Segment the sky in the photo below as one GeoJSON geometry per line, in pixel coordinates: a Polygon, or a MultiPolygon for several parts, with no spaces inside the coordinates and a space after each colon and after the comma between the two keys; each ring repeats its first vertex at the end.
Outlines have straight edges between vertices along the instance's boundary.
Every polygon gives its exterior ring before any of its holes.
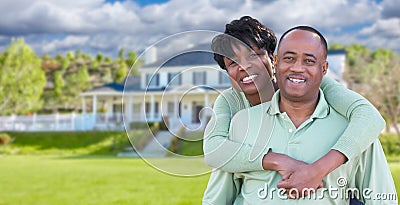
{"type": "Polygon", "coordinates": [[[24,38],[26,43],[30,45],[38,55],[50,54],[51,56],[77,50],[94,55],[101,53],[106,56],[114,57],[118,55],[118,51],[123,48],[127,51],[135,51],[140,55],[152,47],[157,47],[157,56],[167,56],[170,52],[189,48],[201,43],[209,43],[218,32],[223,32],[226,23],[245,15],[252,16],[273,30],[278,37],[286,30],[297,25],[308,25],[313,26],[322,32],[327,38],[329,44],[338,43],[346,45],[357,43],[367,46],[372,49],[383,47],[400,52],[400,3],[396,0],[327,0],[323,1],[303,0],[200,0],[193,1],[183,0],[87,0],[77,1],[55,0],[2,0],[0,8],[0,52],[10,43],[12,38],[24,38]]]}

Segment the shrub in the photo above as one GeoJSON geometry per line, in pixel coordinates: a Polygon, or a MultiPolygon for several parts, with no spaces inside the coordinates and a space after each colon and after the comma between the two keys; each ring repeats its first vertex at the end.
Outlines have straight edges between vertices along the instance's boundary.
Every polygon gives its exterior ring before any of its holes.
{"type": "Polygon", "coordinates": [[[388,156],[399,156],[400,154],[400,141],[399,137],[395,134],[391,133],[382,133],[379,138],[385,153],[388,156]]]}
{"type": "Polygon", "coordinates": [[[0,133],[0,145],[6,145],[11,142],[11,138],[8,134],[4,133],[0,133]]]}

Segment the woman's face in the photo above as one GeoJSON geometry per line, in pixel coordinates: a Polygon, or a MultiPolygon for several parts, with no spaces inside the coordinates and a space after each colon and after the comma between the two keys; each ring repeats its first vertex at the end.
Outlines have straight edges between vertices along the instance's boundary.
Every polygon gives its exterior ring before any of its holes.
{"type": "Polygon", "coordinates": [[[268,53],[265,49],[259,49],[255,44],[251,44],[252,48],[250,49],[247,45],[243,44],[237,45],[232,45],[232,49],[235,55],[231,58],[224,58],[225,66],[229,76],[230,76],[233,87],[243,92],[248,96],[254,95],[258,95],[265,89],[270,89],[270,86],[268,86],[267,82],[270,83],[272,74],[272,64],[271,59],[268,53]]]}

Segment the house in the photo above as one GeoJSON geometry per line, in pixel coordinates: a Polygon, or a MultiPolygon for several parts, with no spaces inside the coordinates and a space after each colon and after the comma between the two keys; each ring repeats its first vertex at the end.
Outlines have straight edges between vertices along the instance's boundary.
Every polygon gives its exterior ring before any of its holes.
{"type": "MultiPolygon", "coordinates": [[[[230,80],[225,71],[220,68],[213,59],[213,54],[209,52],[209,45],[201,45],[172,56],[173,57],[156,60],[154,50],[150,52],[146,59],[147,63],[139,69],[141,76],[129,76],[122,84],[113,83],[92,89],[81,94],[83,101],[82,105],[84,113],[86,112],[87,101],[91,101],[91,110],[90,119],[85,120],[84,129],[117,129],[122,127],[124,121],[126,126],[133,122],[160,122],[164,120],[170,130],[177,129],[183,126],[193,130],[198,129],[203,129],[206,121],[212,114],[211,109],[215,100],[221,91],[230,87],[230,80]]],[[[344,83],[342,76],[345,64],[345,50],[329,51],[328,56],[329,67],[328,75],[340,82],[344,83]]]]}
{"type": "Polygon", "coordinates": [[[165,119],[165,122],[170,129],[177,129],[184,126],[190,129],[202,129],[205,125],[204,121],[210,117],[212,112],[210,111],[215,100],[221,91],[230,87],[230,81],[226,72],[219,68],[213,59],[213,54],[209,52],[209,45],[201,45],[189,50],[181,52],[171,58],[154,60],[154,55],[147,59],[147,64],[139,68],[141,76],[131,76],[126,79],[123,84],[110,84],[92,89],[81,94],[83,101],[82,107],[86,113],[87,101],[91,101],[92,107],[92,115],[96,120],[92,122],[94,127],[107,129],[105,127],[112,122],[121,122],[123,118],[126,126],[133,122],[159,122],[165,119]],[[98,113],[99,105],[102,109],[104,113],[98,113]]]}

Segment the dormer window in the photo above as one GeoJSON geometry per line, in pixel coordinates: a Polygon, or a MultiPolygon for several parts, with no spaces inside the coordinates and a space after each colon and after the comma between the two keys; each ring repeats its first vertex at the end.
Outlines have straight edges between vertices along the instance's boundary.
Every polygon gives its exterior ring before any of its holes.
{"type": "Polygon", "coordinates": [[[146,86],[151,87],[149,88],[159,87],[159,73],[155,73],[157,74],[152,75],[154,74],[146,74],[146,86]]]}
{"type": "Polygon", "coordinates": [[[200,71],[202,72],[193,72],[193,84],[196,85],[205,85],[206,83],[206,72],[204,71],[200,71]]]}
{"type": "Polygon", "coordinates": [[[168,73],[168,86],[172,86],[181,85],[181,76],[180,74],[182,73],[178,72],[170,72],[172,73],[168,73]]]}

